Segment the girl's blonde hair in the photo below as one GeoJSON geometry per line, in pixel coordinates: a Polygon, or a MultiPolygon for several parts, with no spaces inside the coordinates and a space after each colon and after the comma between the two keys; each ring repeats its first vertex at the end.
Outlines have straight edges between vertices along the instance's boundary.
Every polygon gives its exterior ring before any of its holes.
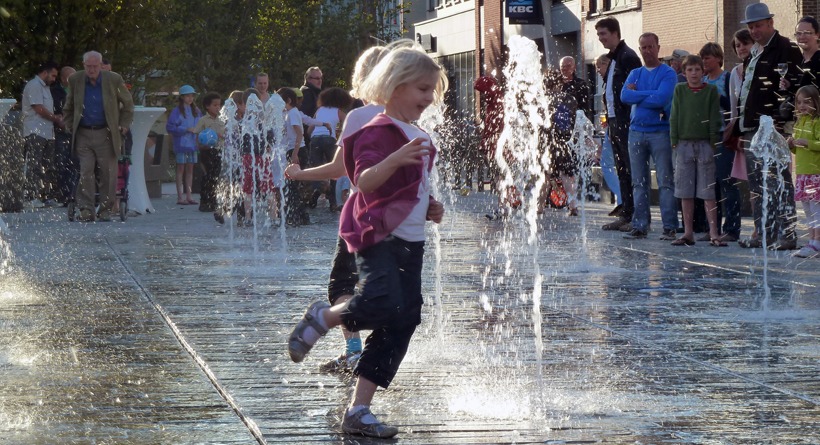
{"type": "Polygon", "coordinates": [[[365,80],[359,88],[362,98],[376,104],[384,105],[391,97],[396,88],[400,85],[417,81],[423,79],[431,74],[438,74],[434,94],[434,104],[442,103],[444,94],[448,87],[448,81],[445,69],[425,53],[415,48],[401,47],[393,50],[376,65],[371,73],[365,80]]]}
{"type": "Polygon", "coordinates": [[[350,95],[356,98],[363,99],[359,90],[361,85],[377,63],[381,60],[382,56],[386,54],[385,48],[381,46],[374,46],[364,51],[357,60],[352,77],[352,87],[350,91],[350,95]]]}
{"type": "Polygon", "coordinates": [[[802,96],[808,97],[812,101],[813,105],[813,109],[810,115],[815,118],[820,117],[820,92],[817,87],[811,85],[807,85],[798,89],[795,95],[795,98],[802,96]]]}

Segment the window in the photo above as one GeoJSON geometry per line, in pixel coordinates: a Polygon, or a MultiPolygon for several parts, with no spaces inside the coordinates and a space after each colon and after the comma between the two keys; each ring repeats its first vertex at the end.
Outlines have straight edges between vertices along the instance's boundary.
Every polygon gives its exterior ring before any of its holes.
{"type": "Polygon", "coordinates": [[[596,13],[609,11],[613,10],[634,8],[638,6],[638,0],[590,0],[589,13],[596,13]]]}

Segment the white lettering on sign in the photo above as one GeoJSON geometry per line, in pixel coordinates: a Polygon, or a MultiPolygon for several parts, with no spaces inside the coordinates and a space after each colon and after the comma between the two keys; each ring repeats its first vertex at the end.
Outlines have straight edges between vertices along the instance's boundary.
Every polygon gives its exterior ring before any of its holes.
{"type": "Polygon", "coordinates": [[[509,6],[509,13],[533,13],[534,11],[534,7],[532,6],[509,6]]]}

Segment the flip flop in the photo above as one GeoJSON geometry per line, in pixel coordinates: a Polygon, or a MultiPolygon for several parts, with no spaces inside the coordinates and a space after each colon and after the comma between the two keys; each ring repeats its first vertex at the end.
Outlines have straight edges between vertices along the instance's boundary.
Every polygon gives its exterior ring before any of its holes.
{"type": "Polygon", "coordinates": [[[723,241],[719,238],[712,238],[710,241],[710,245],[714,247],[727,247],[728,245],[727,243],[723,241]]]}
{"type": "Polygon", "coordinates": [[[187,203],[189,205],[195,205],[200,204],[196,201],[192,200],[188,200],[187,203]]]}
{"type": "Polygon", "coordinates": [[[676,246],[691,246],[695,244],[695,241],[682,237],[681,237],[672,242],[671,245],[676,246]]]}

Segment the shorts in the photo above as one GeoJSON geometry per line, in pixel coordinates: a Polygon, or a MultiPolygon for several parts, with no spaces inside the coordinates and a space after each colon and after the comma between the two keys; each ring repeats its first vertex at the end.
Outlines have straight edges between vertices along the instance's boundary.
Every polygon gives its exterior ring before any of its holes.
{"type": "Polygon", "coordinates": [[[820,202],[816,201],[802,201],[803,208],[806,216],[806,220],[805,225],[811,229],[820,229],[820,202]]]}
{"type": "Polygon", "coordinates": [[[342,196],[342,195],[345,190],[350,191],[351,184],[349,179],[346,175],[336,180],[336,188],[335,192],[336,196],[336,201],[337,205],[343,205],[345,201],[342,196]]]}
{"type": "Polygon", "coordinates": [[[692,199],[696,197],[705,200],[715,200],[715,192],[716,174],[714,156],[714,149],[708,140],[683,140],[678,143],[676,150],[674,178],[675,186],[675,197],[681,199],[692,199]]]}
{"type": "Polygon", "coordinates": [[[264,194],[274,187],[273,175],[270,166],[270,159],[263,156],[259,156],[255,158],[250,154],[243,154],[243,185],[242,189],[245,194],[250,194],[254,192],[254,183],[256,186],[256,192],[264,194]]]}
{"type": "Polygon", "coordinates": [[[194,164],[198,163],[198,151],[190,151],[188,152],[182,152],[176,153],[176,162],[179,166],[179,164],[194,164]]]}

